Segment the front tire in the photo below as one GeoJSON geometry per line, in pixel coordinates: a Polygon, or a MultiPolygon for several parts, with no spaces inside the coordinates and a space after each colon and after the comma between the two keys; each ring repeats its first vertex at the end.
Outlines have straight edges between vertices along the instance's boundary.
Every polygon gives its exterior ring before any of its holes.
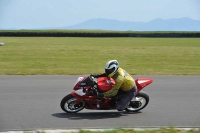
{"type": "Polygon", "coordinates": [[[76,102],[77,98],[75,98],[72,94],[68,94],[68,95],[64,97],[61,101],[60,105],[61,109],[67,113],[76,113],[80,111],[85,108],[86,103],[85,101],[81,101],[81,102],[77,104],[76,102]]]}
{"type": "Polygon", "coordinates": [[[149,102],[149,96],[144,92],[139,92],[131,101],[128,106],[127,106],[125,110],[128,112],[137,112],[141,110],[146,107],[149,102]]]}

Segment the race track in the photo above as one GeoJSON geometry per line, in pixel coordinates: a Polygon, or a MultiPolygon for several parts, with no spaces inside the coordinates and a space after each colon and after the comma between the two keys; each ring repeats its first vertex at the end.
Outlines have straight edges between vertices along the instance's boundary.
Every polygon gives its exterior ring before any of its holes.
{"type": "Polygon", "coordinates": [[[133,128],[136,127],[166,127],[170,126],[179,127],[200,127],[200,76],[133,76],[134,78],[143,77],[149,77],[153,79],[153,83],[146,87],[145,91],[149,94],[150,98],[149,105],[139,113],[132,113],[120,112],[113,110],[112,111],[84,110],[75,114],[68,114],[63,112],[60,107],[60,100],[66,95],[72,91],[72,88],[78,76],[0,76],[0,131],[21,130],[51,129],[96,128],[106,128],[129,127],[133,128]]]}

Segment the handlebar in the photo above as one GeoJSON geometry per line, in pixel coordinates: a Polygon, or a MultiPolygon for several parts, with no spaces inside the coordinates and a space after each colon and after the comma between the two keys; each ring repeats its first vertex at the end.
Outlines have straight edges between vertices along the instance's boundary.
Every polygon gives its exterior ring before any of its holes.
{"type": "Polygon", "coordinates": [[[94,80],[94,76],[95,75],[91,74],[89,75],[90,79],[94,80]]]}

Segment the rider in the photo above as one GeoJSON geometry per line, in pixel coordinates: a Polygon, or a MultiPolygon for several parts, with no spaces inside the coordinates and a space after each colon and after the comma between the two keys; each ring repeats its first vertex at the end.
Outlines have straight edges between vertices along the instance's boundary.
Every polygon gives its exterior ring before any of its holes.
{"type": "Polygon", "coordinates": [[[131,100],[135,97],[137,91],[137,87],[136,87],[134,79],[123,69],[119,67],[119,64],[117,60],[111,60],[107,62],[105,68],[105,73],[98,75],[92,75],[96,78],[105,76],[112,77],[115,81],[115,85],[108,91],[103,93],[97,92],[97,97],[101,98],[102,97],[113,97],[119,93],[120,91],[124,92],[124,94],[117,103],[116,105],[116,109],[119,111],[123,111],[131,100]]]}

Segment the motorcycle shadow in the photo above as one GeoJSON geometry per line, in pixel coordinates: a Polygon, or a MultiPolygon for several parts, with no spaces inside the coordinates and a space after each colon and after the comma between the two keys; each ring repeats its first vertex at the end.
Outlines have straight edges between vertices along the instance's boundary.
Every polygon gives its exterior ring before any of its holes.
{"type": "Polygon", "coordinates": [[[132,113],[126,112],[81,112],[77,113],[56,113],[51,115],[58,118],[67,118],[73,120],[79,120],[86,119],[90,120],[99,119],[116,118],[126,116],[130,114],[137,114],[142,112],[136,112],[132,113]]]}

